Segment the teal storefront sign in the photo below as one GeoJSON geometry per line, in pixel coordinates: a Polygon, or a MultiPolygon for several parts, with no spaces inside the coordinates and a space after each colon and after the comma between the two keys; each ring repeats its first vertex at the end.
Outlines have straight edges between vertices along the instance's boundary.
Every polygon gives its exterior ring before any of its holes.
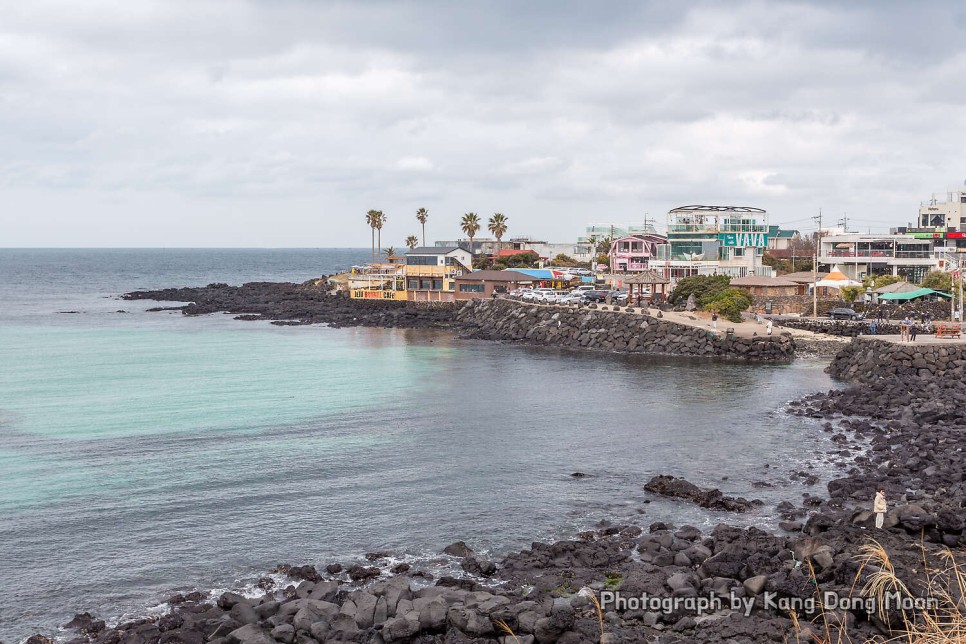
{"type": "Polygon", "coordinates": [[[768,233],[720,233],[719,239],[724,247],[768,247],[768,233]]]}

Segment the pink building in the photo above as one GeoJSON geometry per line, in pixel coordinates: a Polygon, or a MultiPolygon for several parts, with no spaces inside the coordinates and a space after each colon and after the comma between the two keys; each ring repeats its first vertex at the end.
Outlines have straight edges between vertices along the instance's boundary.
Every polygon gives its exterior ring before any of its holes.
{"type": "Polygon", "coordinates": [[[667,238],[661,235],[645,233],[618,238],[613,241],[610,251],[610,269],[612,273],[633,273],[648,270],[650,260],[657,255],[657,246],[668,243],[667,238]]]}

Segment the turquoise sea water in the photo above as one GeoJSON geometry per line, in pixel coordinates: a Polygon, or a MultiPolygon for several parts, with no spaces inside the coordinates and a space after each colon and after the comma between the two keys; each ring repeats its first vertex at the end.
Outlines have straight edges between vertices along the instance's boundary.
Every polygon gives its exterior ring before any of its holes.
{"type": "MultiPolygon", "coordinates": [[[[782,474],[825,446],[826,437],[810,419],[789,418],[781,411],[785,401],[831,386],[819,363],[764,367],[561,352],[459,340],[446,333],[396,330],[280,327],[218,315],[187,319],[176,312],[146,313],[152,302],[122,302],[116,295],[137,288],[272,279],[301,281],[363,261],[369,250],[227,251],[0,251],[0,563],[6,592],[0,594],[0,640],[17,641],[37,631],[53,633],[76,612],[89,610],[110,620],[142,613],[176,590],[242,587],[279,563],[352,562],[368,551],[385,548],[418,565],[434,566],[440,548],[459,538],[494,556],[539,540],[565,537],[600,520],[670,520],[708,526],[728,518],[660,500],[648,504],[640,486],[651,476],[665,472],[771,502],[800,495],[805,490],[782,474]],[[750,484],[759,478],[776,486],[761,491],[750,484]],[[567,476],[578,469],[593,475],[580,481],[567,476]]],[[[766,526],[776,521],[767,508],[742,520],[766,526]]]]}

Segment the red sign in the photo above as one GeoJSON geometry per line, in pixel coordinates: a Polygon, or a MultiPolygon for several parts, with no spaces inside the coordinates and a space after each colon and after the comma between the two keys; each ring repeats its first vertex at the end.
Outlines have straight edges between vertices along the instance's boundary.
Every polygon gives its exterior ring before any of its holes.
{"type": "Polygon", "coordinates": [[[950,232],[946,234],[946,237],[952,239],[957,239],[966,238],[966,232],[950,232]]]}

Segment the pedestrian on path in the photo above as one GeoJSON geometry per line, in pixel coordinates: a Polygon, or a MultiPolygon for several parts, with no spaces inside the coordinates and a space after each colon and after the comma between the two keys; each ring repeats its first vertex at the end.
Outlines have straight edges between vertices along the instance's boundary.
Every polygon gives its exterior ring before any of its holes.
{"type": "Polygon", "coordinates": [[[717,330],[717,322],[718,318],[717,313],[713,313],[711,318],[712,324],[712,328],[716,330],[717,330]]]}
{"type": "Polygon", "coordinates": [[[887,502],[885,496],[885,489],[879,485],[873,503],[873,510],[876,516],[875,521],[875,527],[878,529],[882,529],[884,521],[884,517],[887,510],[887,502]]]}
{"type": "Polygon", "coordinates": [[[773,332],[773,322],[770,318],[767,322],[766,327],[766,331],[768,336],[771,336],[773,332]]]}

